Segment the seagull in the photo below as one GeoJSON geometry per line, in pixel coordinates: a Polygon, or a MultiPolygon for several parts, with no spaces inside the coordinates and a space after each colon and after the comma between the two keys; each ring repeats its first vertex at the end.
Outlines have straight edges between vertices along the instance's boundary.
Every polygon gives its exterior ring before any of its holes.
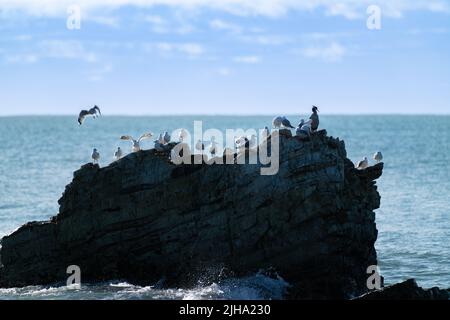
{"type": "Polygon", "coordinates": [[[96,148],[94,148],[93,151],[92,156],[91,156],[93,160],[94,165],[96,162],[97,164],[100,158],[100,155],[96,148]]]}
{"type": "Polygon", "coordinates": [[[368,167],[368,161],[367,157],[364,157],[363,160],[359,161],[357,164],[356,169],[360,170],[365,169],[368,167]]]}
{"type": "Polygon", "coordinates": [[[164,144],[168,144],[170,141],[171,137],[167,131],[165,131],[164,134],[163,138],[164,144]]]}
{"type": "Polygon", "coordinates": [[[252,134],[250,139],[249,142],[249,148],[252,148],[256,146],[257,142],[256,135],[254,134],[252,134]]]}
{"type": "Polygon", "coordinates": [[[282,122],[283,127],[290,128],[294,128],[291,124],[289,120],[285,117],[283,115],[282,119],[281,124],[282,122]]]}
{"type": "Polygon", "coordinates": [[[265,139],[270,135],[270,131],[268,127],[266,125],[262,133],[263,134],[263,138],[265,139]]]}
{"type": "Polygon", "coordinates": [[[237,138],[235,142],[238,149],[244,149],[249,148],[250,142],[250,140],[246,137],[242,136],[238,138],[237,138]]]}
{"type": "Polygon", "coordinates": [[[179,134],[179,141],[182,142],[183,142],[186,137],[187,137],[188,133],[185,129],[181,129],[180,133],[179,134]]]}
{"type": "Polygon", "coordinates": [[[277,128],[279,129],[281,127],[283,118],[279,116],[277,117],[275,117],[272,121],[273,128],[277,128]]]}
{"type": "Polygon", "coordinates": [[[94,107],[88,110],[81,110],[81,112],[79,113],[78,122],[81,126],[87,116],[93,116],[94,119],[100,115],[101,117],[101,112],[98,106],[96,104],[94,107]]]}
{"type": "Polygon", "coordinates": [[[151,138],[153,135],[151,132],[143,134],[138,140],[135,140],[132,136],[126,135],[128,136],[123,136],[119,139],[124,140],[131,140],[132,142],[132,152],[137,152],[141,150],[140,145],[140,141],[142,140],[151,138]]]}
{"type": "Polygon", "coordinates": [[[203,151],[205,148],[205,147],[201,140],[199,139],[196,144],[195,147],[195,149],[199,151],[203,151]]]}
{"type": "Polygon", "coordinates": [[[310,120],[312,120],[311,125],[311,129],[312,131],[316,131],[317,130],[319,126],[319,122],[318,109],[317,107],[313,105],[312,112],[311,117],[310,115],[310,120]]]}
{"type": "Polygon", "coordinates": [[[299,136],[305,135],[309,136],[311,131],[310,123],[311,125],[311,120],[309,120],[305,122],[302,118],[296,129],[296,135],[299,136]]]}
{"type": "Polygon", "coordinates": [[[376,162],[377,163],[381,162],[383,160],[383,156],[382,153],[378,151],[379,152],[376,152],[373,156],[373,158],[376,162]]]}
{"type": "Polygon", "coordinates": [[[120,147],[119,146],[117,150],[114,154],[114,155],[116,159],[116,160],[120,160],[122,158],[123,154],[123,153],[120,147]]]}
{"type": "Polygon", "coordinates": [[[215,156],[217,150],[216,145],[217,147],[217,141],[216,143],[213,139],[211,142],[211,147],[210,145],[209,151],[213,157],[214,156],[215,156]]]}
{"type": "Polygon", "coordinates": [[[158,141],[159,144],[163,145],[164,143],[163,135],[164,134],[160,133],[157,140],[155,141],[158,141]]]}

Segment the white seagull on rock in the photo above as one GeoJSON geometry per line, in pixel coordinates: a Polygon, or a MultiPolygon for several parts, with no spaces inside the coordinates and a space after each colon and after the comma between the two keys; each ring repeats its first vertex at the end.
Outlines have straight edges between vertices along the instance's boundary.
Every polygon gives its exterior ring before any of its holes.
{"type": "Polygon", "coordinates": [[[93,151],[92,156],[91,156],[93,160],[93,163],[98,163],[99,159],[100,159],[100,155],[96,148],[94,148],[93,151]]]}
{"type": "Polygon", "coordinates": [[[279,129],[281,127],[283,119],[283,117],[279,116],[277,117],[276,117],[272,120],[272,124],[273,128],[279,129]]]}
{"type": "Polygon", "coordinates": [[[311,120],[306,121],[303,119],[302,118],[296,129],[296,135],[299,136],[310,136],[311,128],[311,120]]]}
{"type": "Polygon", "coordinates": [[[363,160],[359,161],[357,164],[356,169],[360,170],[365,169],[368,167],[368,161],[367,157],[364,157],[363,160]]]}
{"type": "Polygon", "coordinates": [[[199,139],[196,144],[195,147],[195,149],[199,151],[203,151],[205,148],[204,142],[203,144],[202,141],[199,139]]]}
{"type": "Polygon", "coordinates": [[[270,135],[270,131],[268,127],[266,125],[262,133],[263,134],[263,138],[266,139],[268,139],[266,138],[270,135]]]}
{"type": "Polygon", "coordinates": [[[115,156],[116,160],[120,160],[122,158],[123,154],[123,153],[120,147],[119,146],[117,150],[114,154],[114,158],[115,156]]]}
{"type": "Polygon", "coordinates": [[[79,113],[78,122],[81,126],[87,116],[91,116],[95,119],[96,117],[101,116],[101,112],[98,106],[96,104],[94,107],[88,110],[81,110],[81,112],[79,113]]]}
{"type": "Polygon", "coordinates": [[[186,137],[188,136],[188,132],[184,129],[181,129],[180,133],[179,134],[179,141],[182,142],[183,142],[186,137]]]}
{"type": "Polygon", "coordinates": [[[254,148],[257,144],[257,138],[255,134],[252,134],[249,141],[249,148],[254,148]]]}
{"type": "Polygon", "coordinates": [[[382,153],[378,151],[379,152],[377,152],[373,155],[373,159],[377,162],[375,163],[379,163],[383,160],[383,156],[382,153]]]}
{"type": "Polygon", "coordinates": [[[151,138],[153,135],[151,132],[143,134],[138,140],[137,140],[133,138],[133,137],[129,135],[123,136],[122,135],[121,140],[128,140],[132,141],[132,152],[137,152],[141,150],[140,145],[140,141],[151,138]]]}

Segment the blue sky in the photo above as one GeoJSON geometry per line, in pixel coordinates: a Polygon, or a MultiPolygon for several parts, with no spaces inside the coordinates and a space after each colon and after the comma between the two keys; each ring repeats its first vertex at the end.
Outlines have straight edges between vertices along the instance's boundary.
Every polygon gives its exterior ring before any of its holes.
{"type": "Polygon", "coordinates": [[[337,1],[317,0],[216,0],[101,0],[97,1],[77,0],[8,1],[0,0],[0,115],[31,114],[76,114],[80,109],[97,104],[108,114],[291,114],[309,111],[311,104],[319,105],[323,114],[414,113],[450,114],[450,2],[441,0],[382,1],[348,0],[337,1]],[[370,30],[366,27],[367,7],[374,4],[381,8],[381,30],[370,30]],[[68,6],[76,4],[81,10],[81,29],[69,30],[66,26],[68,6]]]}

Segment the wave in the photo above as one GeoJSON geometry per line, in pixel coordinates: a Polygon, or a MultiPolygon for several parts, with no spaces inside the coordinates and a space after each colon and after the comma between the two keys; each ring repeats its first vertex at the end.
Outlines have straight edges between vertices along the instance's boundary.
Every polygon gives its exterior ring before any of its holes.
{"type": "Polygon", "coordinates": [[[231,278],[224,280],[219,283],[214,283],[207,285],[200,285],[191,289],[184,289],[174,288],[162,289],[157,286],[137,286],[124,282],[117,281],[99,284],[86,284],[78,288],[63,286],[30,286],[22,288],[16,288],[0,289],[0,300],[112,300],[110,299],[119,300],[278,300],[282,299],[290,285],[282,278],[278,276],[274,277],[267,276],[259,272],[251,276],[239,278],[231,278]]]}

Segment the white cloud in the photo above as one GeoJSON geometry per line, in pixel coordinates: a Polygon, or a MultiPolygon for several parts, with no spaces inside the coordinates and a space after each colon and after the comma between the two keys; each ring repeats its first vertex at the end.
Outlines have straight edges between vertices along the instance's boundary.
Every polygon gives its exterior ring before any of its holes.
{"type": "Polygon", "coordinates": [[[229,76],[233,73],[232,72],[229,68],[225,67],[222,67],[217,69],[217,73],[222,76],[227,77],[225,76],[229,76]]]}
{"type": "Polygon", "coordinates": [[[341,60],[346,53],[346,48],[336,42],[334,42],[326,46],[312,46],[305,48],[301,50],[302,55],[308,58],[312,58],[319,59],[329,62],[335,62],[341,60]]]}
{"type": "Polygon", "coordinates": [[[55,58],[76,59],[91,63],[98,61],[96,54],[92,52],[87,51],[82,43],[78,41],[72,40],[47,40],[39,42],[39,47],[42,54],[47,57],[55,58]]]}
{"type": "Polygon", "coordinates": [[[88,80],[92,82],[95,82],[102,81],[107,74],[111,73],[113,69],[111,64],[107,64],[99,68],[94,68],[88,72],[88,80]]]}
{"type": "Polygon", "coordinates": [[[89,20],[98,24],[104,25],[109,27],[118,28],[120,25],[119,20],[117,17],[109,16],[103,16],[93,15],[87,18],[89,20]]]}
{"type": "Polygon", "coordinates": [[[248,35],[239,37],[241,41],[243,41],[249,43],[261,45],[266,46],[274,46],[281,45],[294,42],[294,40],[291,36],[281,35],[263,35],[257,34],[255,35],[248,35]]]}
{"type": "MultiPolygon", "coordinates": [[[[281,16],[292,10],[305,11],[322,10],[328,15],[337,15],[352,19],[361,16],[365,16],[365,11],[368,6],[374,4],[373,0],[276,0],[161,0],[77,0],[76,4],[82,8],[82,12],[89,12],[95,10],[99,12],[105,9],[114,9],[126,6],[132,6],[146,8],[158,5],[164,5],[181,9],[197,9],[206,8],[225,11],[237,15],[259,15],[271,17],[281,16]]],[[[31,15],[40,16],[66,16],[68,7],[73,4],[74,0],[42,0],[38,1],[32,0],[0,0],[0,6],[4,11],[19,10],[31,15]]],[[[378,0],[374,2],[381,7],[384,15],[390,17],[400,17],[406,12],[411,11],[450,12],[450,4],[444,0],[378,0]]]]}
{"type": "Polygon", "coordinates": [[[32,36],[28,34],[20,34],[22,35],[18,35],[14,37],[14,40],[19,41],[28,41],[32,40],[32,36]]]}
{"type": "Polygon", "coordinates": [[[26,64],[30,64],[34,63],[38,61],[38,56],[34,54],[17,54],[13,55],[7,55],[5,58],[6,62],[13,64],[13,63],[26,64]]]}
{"type": "Polygon", "coordinates": [[[242,32],[242,28],[239,26],[238,25],[226,22],[219,19],[215,19],[209,22],[210,26],[210,27],[216,30],[221,30],[228,31],[234,33],[240,33],[242,32]]]}
{"type": "Polygon", "coordinates": [[[142,19],[147,23],[149,23],[151,27],[151,31],[155,33],[165,34],[170,33],[182,34],[186,34],[190,33],[194,31],[194,27],[184,21],[182,21],[178,18],[176,22],[171,22],[164,18],[158,15],[147,15],[142,19]]]}
{"type": "Polygon", "coordinates": [[[157,43],[148,43],[144,45],[144,50],[148,52],[152,52],[156,50],[157,51],[163,54],[167,54],[180,53],[184,54],[190,57],[201,56],[204,52],[203,46],[197,43],[182,43],[162,42],[157,43]]]}
{"type": "Polygon", "coordinates": [[[236,57],[232,60],[238,63],[255,64],[260,63],[262,60],[262,58],[258,56],[240,56],[236,57]]]}

